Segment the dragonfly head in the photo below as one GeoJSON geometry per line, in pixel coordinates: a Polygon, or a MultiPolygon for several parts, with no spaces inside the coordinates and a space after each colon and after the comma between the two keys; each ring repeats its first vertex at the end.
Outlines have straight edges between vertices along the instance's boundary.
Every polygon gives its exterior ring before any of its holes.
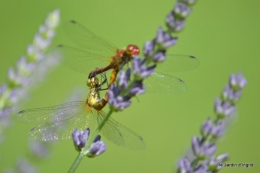
{"type": "Polygon", "coordinates": [[[87,86],[91,88],[96,88],[100,85],[99,81],[97,77],[92,77],[88,79],[87,82],[87,86]]]}
{"type": "Polygon", "coordinates": [[[138,46],[131,44],[129,45],[128,45],[126,49],[127,53],[128,53],[133,56],[134,55],[139,55],[139,53],[140,51],[138,46]]]}

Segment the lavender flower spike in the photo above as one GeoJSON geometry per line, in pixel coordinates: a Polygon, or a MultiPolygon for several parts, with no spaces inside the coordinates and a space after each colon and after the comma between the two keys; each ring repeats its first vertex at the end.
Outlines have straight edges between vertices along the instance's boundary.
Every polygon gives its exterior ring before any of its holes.
{"type": "Polygon", "coordinates": [[[111,85],[110,89],[108,92],[108,103],[110,104],[110,108],[114,111],[122,110],[127,107],[131,105],[130,98],[138,94],[142,94],[145,92],[145,88],[143,85],[143,80],[151,75],[154,71],[157,63],[162,62],[166,59],[166,53],[167,49],[175,45],[177,41],[177,37],[171,36],[172,32],[179,31],[183,29],[186,17],[190,14],[191,10],[190,6],[194,4],[196,0],[178,0],[176,5],[172,11],[171,11],[166,20],[166,24],[169,30],[165,31],[161,28],[163,27],[158,27],[156,37],[150,40],[151,41],[146,41],[143,48],[145,57],[144,59],[137,57],[133,57],[132,70],[134,73],[134,78],[132,81],[128,81],[129,77],[127,77],[125,72],[120,72],[119,78],[117,80],[117,85],[111,85]]]}
{"type": "Polygon", "coordinates": [[[222,93],[222,95],[223,99],[228,101],[232,104],[236,104],[239,100],[242,94],[242,91],[246,84],[247,84],[247,80],[243,77],[242,73],[239,73],[236,75],[233,74],[230,76],[229,83],[225,88],[222,93]]]}
{"type": "MultiPolygon", "coordinates": [[[[50,44],[55,34],[55,29],[59,23],[59,10],[55,10],[55,11],[49,14],[46,20],[44,25],[41,26],[38,33],[34,36],[33,44],[29,45],[27,51],[27,55],[21,57],[14,68],[12,66],[9,70],[8,75],[8,80],[6,84],[2,84],[0,87],[0,128],[5,127],[9,120],[9,116],[18,106],[17,104],[21,99],[26,97],[29,90],[28,86],[32,86],[32,76],[36,70],[40,67],[39,61],[45,58],[44,53],[46,49],[50,44]]],[[[42,79],[48,70],[46,70],[54,65],[49,66],[45,66],[45,73],[40,74],[42,79]]],[[[35,80],[34,83],[38,83],[35,80]]]]}
{"type": "MultiPolygon", "coordinates": [[[[236,109],[235,104],[236,103],[226,97],[217,98],[215,102],[215,113],[216,115],[213,121],[208,118],[201,128],[201,136],[197,137],[192,137],[192,152],[190,152],[179,161],[178,168],[178,173],[196,173],[213,172],[217,172],[222,168],[218,165],[224,162],[229,158],[227,153],[216,156],[212,155],[216,152],[216,143],[219,138],[224,135],[225,129],[225,125],[229,120],[229,118],[232,118],[236,109]]],[[[234,93],[239,91],[241,93],[246,84],[246,80],[240,72],[238,75],[231,75],[230,80],[228,86],[229,92],[234,93]]],[[[223,92],[227,92],[226,88],[223,92]]]]}

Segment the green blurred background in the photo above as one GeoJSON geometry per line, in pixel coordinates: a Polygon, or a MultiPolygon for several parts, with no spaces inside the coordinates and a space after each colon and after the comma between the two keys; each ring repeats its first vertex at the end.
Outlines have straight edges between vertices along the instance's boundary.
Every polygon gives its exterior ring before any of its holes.
{"type": "MultiPolygon", "coordinates": [[[[171,172],[176,170],[176,164],[178,160],[190,146],[192,135],[198,135],[200,126],[208,116],[213,117],[213,107],[215,98],[219,95],[226,84],[231,73],[242,72],[249,82],[238,105],[238,116],[223,139],[218,144],[217,153],[230,153],[229,163],[254,163],[254,168],[226,168],[222,172],[236,173],[253,172],[260,172],[259,134],[260,111],[258,106],[260,99],[259,94],[260,36],[260,18],[259,1],[230,0],[206,1],[201,0],[194,6],[192,14],[188,18],[185,30],[180,34],[177,45],[168,52],[171,53],[195,55],[200,61],[200,67],[194,70],[173,74],[185,81],[188,89],[185,94],[169,96],[146,94],[137,99],[133,99],[134,105],[122,112],[113,114],[114,118],[123,124],[137,132],[145,139],[147,147],[144,152],[136,152],[118,147],[108,141],[107,152],[100,157],[93,159],[84,159],[76,172],[171,172]]],[[[154,37],[158,26],[163,25],[165,17],[172,8],[175,2],[170,0],[158,1],[142,0],[116,0],[104,1],[84,0],[66,1],[58,0],[54,1],[14,0],[0,1],[0,82],[5,84],[8,68],[14,65],[20,56],[25,54],[27,46],[32,42],[34,35],[45,19],[47,14],[57,8],[61,10],[61,23],[73,19],[78,21],[96,33],[122,48],[131,42],[142,47],[144,42],[154,37]]],[[[77,86],[85,87],[85,81],[87,77],[61,65],[50,74],[43,84],[30,93],[30,102],[21,102],[21,109],[55,105],[64,102],[77,86]]],[[[21,156],[25,154],[27,145],[27,133],[33,126],[14,121],[12,126],[5,134],[6,142],[0,145],[1,158],[0,171],[5,167],[12,167],[16,155],[21,156]]],[[[78,154],[73,147],[72,141],[61,141],[53,145],[51,156],[44,161],[35,163],[42,172],[66,172],[78,154]]],[[[53,45],[60,43],[66,44],[71,43],[60,27],[57,32],[53,45]]],[[[85,99],[85,92],[81,99],[85,99]]]]}

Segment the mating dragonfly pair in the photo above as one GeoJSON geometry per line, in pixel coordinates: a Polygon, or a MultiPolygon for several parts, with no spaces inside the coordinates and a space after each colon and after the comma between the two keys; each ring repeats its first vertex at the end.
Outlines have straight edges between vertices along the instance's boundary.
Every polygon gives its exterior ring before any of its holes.
{"type": "MultiPolygon", "coordinates": [[[[18,120],[29,123],[35,123],[39,125],[30,131],[30,136],[35,139],[46,141],[60,140],[69,139],[74,129],[77,128],[83,130],[87,128],[95,129],[105,116],[105,112],[101,109],[106,105],[108,98],[107,93],[103,99],[99,94],[106,82],[108,89],[110,84],[115,82],[118,71],[126,64],[132,60],[134,56],[139,54],[139,48],[134,45],[128,45],[126,49],[117,49],[114,45],[102,38],[96,35],[80,24],[75,21],[69,21],[64,27],[67,34],[79,47],[78,48],[62,45],[58,46],[62,53],[65,65],[79,72],[88,74],[89,78],[87,84],[90,89],[86,101],[80,101],[67,103],[56,106],[41,108],[24,110],[19,112],[16,116],[18,120]],[[109,84],[104,72],[111,69],[113,70],[110,77],[109,84]],[[89,72],[89,68],[104,67],[99,69],[89,72]],[[108,57],[111,62],[107,66],[108,57]],[[98,79],[97,74],[100,74],[101,80],[98,79]],[[115,54],[114,57],[110,55],[115,54]]],[[[185,83],[180,79],[167,74],[167,73],[192,69],[199,66],[199,62],[194,56],[176,55],[167,55],[167,61],[156,69],[162,73],[156,72],[150,77],[143,81],[147,88],[146,92],[156,92],[162,94],[172,94],[184,92],[186,89],[185,83]]],[[[101,132],[108,140],[119,146],[137,150],[143,150],[145,146],[143,138],[139,135],[116,121],[110,117],[102,129],[101,132]]]]}

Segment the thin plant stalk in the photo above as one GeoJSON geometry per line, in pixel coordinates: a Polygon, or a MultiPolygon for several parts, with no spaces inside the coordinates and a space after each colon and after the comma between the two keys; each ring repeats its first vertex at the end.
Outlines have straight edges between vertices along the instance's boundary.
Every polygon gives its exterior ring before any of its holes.
{"type": "Polygon", "coordinates": [[[98,126],[97,128],[94,132],[90,137],[90,138],[87,142],[85,148],[80,152],[79,153],[79,154],[70,168],[68,172],[69,173],[74,173],[78,166],[81,161],[87,152],[87,151],[90,147],[91,145],[94,141],[96,137],[100,132],[101,130],[104,126],[107,121],[110,117],[112,115],[113,111],[112,109],[109,109],[109,111],[101,122],[98,126]]]}

